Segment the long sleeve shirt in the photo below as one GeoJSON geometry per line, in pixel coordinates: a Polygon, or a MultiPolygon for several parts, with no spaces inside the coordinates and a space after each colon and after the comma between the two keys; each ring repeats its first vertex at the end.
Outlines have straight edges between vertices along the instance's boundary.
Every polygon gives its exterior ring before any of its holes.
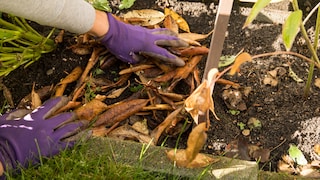
{"type": "Polygon", "coordinates": [[[92,28],[95,18],[95,11],[92,5],[83,0],[0,0],[0,12],[8,13],[17,16],[39,23],[39,24],[54,27],[61,29],[64,29],[70,32],[82,34],[88,32],[92,28]]]}

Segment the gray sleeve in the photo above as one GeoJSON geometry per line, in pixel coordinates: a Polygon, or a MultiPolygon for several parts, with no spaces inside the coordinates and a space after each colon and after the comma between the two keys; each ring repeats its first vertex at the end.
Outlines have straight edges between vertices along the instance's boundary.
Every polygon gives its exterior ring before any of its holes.
{"type": "Polygon", "coordinates": [[[87,32],[92,28],[95,18],[95,12],[94,8],[90,4],[83,0],[0,0],[0,12],[10,13],[24,18],[30,20],[34,21],[42,25],[50,26],[55,27],[60,29],[64,29],[70,32],[77,33],[81,34],[87,32]]]}

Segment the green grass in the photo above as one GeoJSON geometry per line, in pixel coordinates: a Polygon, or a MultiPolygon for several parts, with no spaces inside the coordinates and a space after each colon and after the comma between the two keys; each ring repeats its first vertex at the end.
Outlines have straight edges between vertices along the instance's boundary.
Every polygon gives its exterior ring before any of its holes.
{"type": "Polygon", "coordinates": [[[10,172],[7,179],[73,179],[138,179],[182,179],[179,177],[166,174],[147,171],[143,170],[142,167],[134,167],[122,164],[121,162],[116,162],[112,157],[112,153],[106,156],[104,153],[100,154],[98,153],[92,152],[92,143],[84,143],[86,144],[78,145],[70,150],[66,150],[62,152],[58,155],[51,158],[47,158],[43,159],[43,163],[37,166],[30,167],[26,169],[21,169],[21,173],[17,175],[13,176],[10,172]]]}

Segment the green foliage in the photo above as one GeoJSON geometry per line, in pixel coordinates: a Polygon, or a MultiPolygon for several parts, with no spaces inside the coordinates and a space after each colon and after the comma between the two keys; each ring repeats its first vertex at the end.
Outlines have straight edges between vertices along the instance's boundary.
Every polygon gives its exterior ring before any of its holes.
{"type": "Polygon", "coordinates": [[[87,86],[85,93],[85,98],[86,102],[89,102],[96,97],[95,91],[93,91],[89,82],[85,85],[87,86]]]}
{"type": "Polygon", "coordinates": [[[144,86],[140,84],[136,85],[138,86],[134,86],[130,87],[130,91],[135,93],[136,92],[137,92],[142,89],[143,89],[144,86]]]}
{"type": "Polygon", "coordinates": [[[296,145],[292,144],[291,143],[288,151],[289,155],[294,161],[295,162],[299,165],[306,165],[308,163],[305,157],[302,152],[296,145]]]}
{"type": "Polygon", "coordinates": [[[282,29],[282,36],[284,44],[288,52],[290,50],[300,29],[300,26],[302,22],[302,11],[300,10],[298,10],[291,13],[285,22],[282,29]]]}
{"type": "MultiPolygon", "coordinates": [[[[294,10],[289,16],[286,20],[283,26],[282,33],[282,35],[283,41],[287,51],[291,49],[294,42],[298,33],[301,32],[301,33],[303,37],[306,41],[307,46],[312,56],[312,60],[317,63],[319,64],[320,62],[319,58],[316,51],[318,44],[319,33],[320,17],[320,10],[319,6],[317,7],[318,11],[317,19],[316,24],[316,29],[314,37],[315,37],[314,42],[314,44],[312,44],[310,39],[309,38],[303,22],[302,19],[303,14],[301,10],[299,8],[298,1],[296,0],[292,0],[291,2],[294,10]]],[[[267,5],[270,3],[270,0],[258,0],[254,5],[245,23],[244,27],[248,26],[256,17],[259,12],[267,5]]],[[[310,88],[313,76],[314,66],[315,65],[311,63],[308,75],[308,79],[307,83],[305,87],[305,91],[304,95],[307,96],[309,95],[310,88]]]]}
{"type": "Polygon", "coordinates": [[[128,9],[128,8],[132,7],[135,1],[136,0],[122,0],[120,6],[119,4],[119,8],[120,10],[124,9],[128,9]]]}
{"type": "Polygon", "coordinates": [[[245,24],[244,24],[243,28],[247,27],[251,22],[252,24],[252,22],[263,8],[269,4],[271,0],[258,0],[254,5],[249,15],[246,20],[245,24]]]}
{"type": "Polygon", "coordinates": [[[53,34],[54,28],[47,37],[43,36],[34,29],[27,23],[25,19],[10,15],[4,19],[3,14],[1,19],[0,17],[0,77],[8,75],[12,71],[22,65],[27,66],[31,64],[40,58],[43,53],[47,53],[53,51],[56,47],[55,42],[49,37],[53,34]]]}
{"type": "Polygon", "coordinates": [[[237,125],[237,127],[238,125],[240,130],[244,130],[246,125],[247,124],[245,124],[242,122],[238,122],[237,125]]]}
{"type": "MultiPolygon", "coordinates": [[[[111,12],[112,10],[110,6],[110,4],[108,0],[85,0],[92,5],[95,9],[108,12],[111,12]]],[[[120,6],[119,4],[119,9],[121,10],[130,8],[131,7],[132,7],[135,1],[136,0],[122,0],[120,6]]]]}
{"type": "MultiPolygon", "coordinates": [[[[10,172],[8,175],[7,179],[63,179],[67,180],[82,179],[115,179],[113,180],[122,179],[138,179],[136,180],[145,179],[176,179],[180,178],[175,176],[154,172],[146,171],[139,167],[133,167],[125,165],[120,162],[116,161],[112,158],[113,153],[102,152],[98,152],[92,151],[92,146],[93,144],[89,142],[87,142],[77,145],[73,149],[69,150],[64,150],[58,155],[51,158],[43,158],[43,163],[37,166],[33,166],[26,169],[21,169],[21,173],[17,175],[14,175],[10,172]]],[[[113,149],[116,151],[121,151],[121,149],[113,149]]]]}
{"type": "Polygon", "coordinates": [[[108,0],[85,0],[92,5],[95,9],[108,12],[112,12],[111,11],[110,5],[108,0]]]}

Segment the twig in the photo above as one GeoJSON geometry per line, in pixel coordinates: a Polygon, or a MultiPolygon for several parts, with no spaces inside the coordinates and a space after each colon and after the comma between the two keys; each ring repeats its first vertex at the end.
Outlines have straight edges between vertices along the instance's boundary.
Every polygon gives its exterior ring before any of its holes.
{"type": "Polygon", "coordinates": [[[278,148],[286,142],[286,139],[283,140],[283,141],[276,146],[269,151],[271,152],[278,148]]]}
{"type": "Polygon", "coordinates": [[[252,56],[252,59],[254,59],[262,57],[270,56],[279,55],[283,55],[283,54],[296,56],[310,63],[310,64],[314,63],[316,67],[317,66],[320,70],[320,64],[319,64],[316,62],[307,57],[302,55],[298,53],[287,51],[274,51],[276,52],[272,52],[260,54],[252,56]]]}
{"type": "Polygon", "coordinates": [[[320,6],[320,1],[309,13],[305,19],[304,18],[303,25],[305,25],[305,24],[315,12],[320,6]]]}

